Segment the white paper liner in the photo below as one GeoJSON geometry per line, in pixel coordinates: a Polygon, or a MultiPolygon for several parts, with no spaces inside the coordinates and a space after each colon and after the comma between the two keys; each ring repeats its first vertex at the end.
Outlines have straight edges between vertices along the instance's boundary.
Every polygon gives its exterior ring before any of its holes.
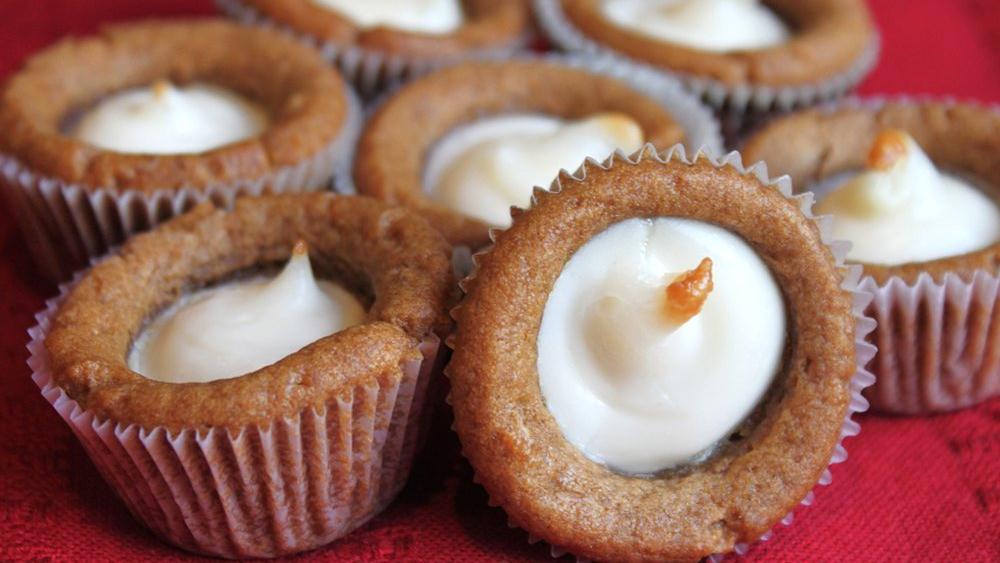
{"type": "MultiPolygon", "coordinates": [[[[629,166],[651,157],[664,164],[673,160],[691,165],[701,160],[706,160],[717,168],[731,167],[743,175],[752,175],[765,185],[774,187],[787,199],[796,203],[803,214],[817,225],[823,242],[831,251],[837,267],[843,274],[842,288],[850,293],[853,299],[852,312],[856,322],[856,370],[849,383],[851,398],[840,431],[840,437],[829,462],[830,466],[843,462],[848,458],[843,442],[845,438],[857,435],[860,431],[860,425],[852,419],[853,415],[868,410],[869,404],[862,392],[875,382],[875,376],[865,369],[877,351],[866,339],[875,327],[875,321],[865,314],[873,297],[860,283],[862,271],[860,266],[844,264],[845,257],[850,247],[850,242],[832,240],[828,217],[817,217],[812,213],[813,197],[812,193],[794,194],[790,178],[785,175],[773,180],[769,177],[765,163],[760,162],[744,167],[740,153],[734,151],[720,157],[699,150],[689,159],[683,146],[679,144],[661,153],[650,143],[628,157],[618,153],[601,162],[589,158],[574,174],[563,173],[551,184],[550,191],[561,192],[563,182],[584,181],[589,167],[609,169],[615,166],[629,166]]],[[[473,272],[458,285],[466,292],[469,282],[476,277],[482,257],[491,251],[489,246],[473,255],[473,272]]],[[[742,555],[748,552],[753,543],[736,543],[731,552],[742,555]]],[[[828,466],[816,484],[824,486],[832,483],[832,475],[828,466]]],[[[553,544],[549,549],[553,559],[571,552],[553,544]]],[[[783,526],[791,525],[795,513],[790,512],[778,522],[783,526]]],[[[799,504],[810,507],[815,497],[811,490],[799,504]]],[[[727,553],[710,555],[707,560],[713,563],[723,560],[727,553]]],[[[767,541],[775,533],[773,528],[755,541],[767,541]]],[[[455,339],[453,334],[445,342],[449,347],[454,348],[455,339]]],[[[494,240],[503,229],[493,229],[490,236],[494,240]]],[[[529,533],[529,543],[544,540],[529,533]]],[[[518,528],[522,527],[508,517],[508,526],[518,528]]],[[[514,219],[525,210],[511,209],[514,219]]],[[[456,321],[461,304],[451,312],[456,321]]],[[[490,506],[501,506],[490,497],[488,501],[490,506]]],[[[586,558],[575,557],[579,561],[590,561],[586,558]]],[[[482,484],[474,474],[473,481],[482,484]]],[[[451,404],[450,394],[446,401],[451,404]]]]}
{"type": "Polygon", "coordinates": [[[345,78],[354,84],[363,98],[370,98],[382,91],[437,68],[475,56],[490,55],[504,55],[513,53],[529,45],[534,37],[529,31],[510,44],[490,49],[471,50],[461,55],[429,59],[387,54],[363,48],[356,45],[342,45],[322,40],[276,21],[240,0],[216,0],[216,4],[221,12],[242,23],[252,25],[262,25],[278,29],[292,35],[320,51],[324,58],[337,67],[345,78]]]}
{"type": "MultiPolygon", "coordinates": [[[[731,86],[714,79],[679,72],[661,71],[675,76],[690,90],[737,123],[744,114],[757,114],[792,110],[840,97],[855,87],[873,68],[878,58],[880,42],[875,31],[872,41],[858,58],[845,71],[818,82],[795,86],[776,87],[750,84],[731,86]]],[[[533,0],[536,18],[545,35],[557,46],[565,50],[608,54],[637,65],[647,66],[591,39],[575,27],[562,10],[561,0],[533,0]]]]}
{"type": "MultiPolygon", "coordinates": [[[[895,276],[880,284],[868,275],[860,282],[863,289],[875,296],[866,313],[876,320],[878,326],[867,339],[879,349],[870,366],[877,382],[865,393],[876,412],[912,415],[951,411],[973,405],[1000,394],[1000,271],[979,270],[968,281],[951,273],[936,281],[929,274],[921,274],[913,284],[895,276]]],[[[819,111],[826,114],[853,109],[876,113],[886,105],[913,105],[928,103],[950,105],[960,103],[957,99],[926,96],[896,96],[892,97],[851,97],[821,105],[819,111]]],[[[988,105],[991,110],[1000,113],[1000,106],[988,105]]]]}
{"type": "Polygon", "coordinates": [[[939,283],[926,274],[921,274],[912,286],[896,276],[879,286],[871,276],[863,280],[862,287],[876,295],[868,311],[878,322],[878,327],[869,338],[879,349],[870,367],[877,376],[877,383],[867,394],[875,410],[901,414],[918,414],[954,410],[975,404],[1000,394],[1000,280],[995,273],[977,271],[968,282],[953,274],[946,274],[939,283]]]}
{"type": "Polygon", "coordinates": [[[314,549],[340,538],[380,513],[403,488],[429,418],[428,390],[437,378],[445,355],[438,336],[432,333],[419,345],[424,359],[401,362],[399,384],[382,387],[375,381],[348,390],[319,409],[307,409],[292,417],[275,419],[266,426],[249,425],[235,432],[220,428],[172,432],[162,427],[145,428],[102,420],[79,405],[54,383],[44,342],[53,316],[74,282],[62,285],[59,296],[48,301],[45,310],[36,315],[38,324],[30,329],[29,360],[33,381],[77,437],[100,473],[136,518],[167,542],[193,552],[225,558],[272,557],[314,549]]]}
{"type": "Polygon", "coordinates": [[[260,195],[264,193],[286,193],[327,189],[335,177],[341,177],[350,163],[364,119],[361,102],[347,86],[348,111],[341,131],[334,140],[319,152],[303,162],[276,170],[261,178],[199,188],[162,189],[147,193],[135,190],[112,189],[65,182],[59,179],[44,176],[30,169],[13,156],[0,153],[0,188],[17,217],[30,251],[43,276],[51,282],[61,282],[70,278],[74,272],[88,265],[91,258],[103,255],[133,234],[147,230],[188,210],[206,200],[228,208],[239,197],[260,195]]]}

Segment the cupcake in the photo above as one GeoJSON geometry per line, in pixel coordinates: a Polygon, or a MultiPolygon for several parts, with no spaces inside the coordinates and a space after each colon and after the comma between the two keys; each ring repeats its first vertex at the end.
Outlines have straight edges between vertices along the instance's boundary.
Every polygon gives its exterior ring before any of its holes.
{"type": "Polygon", "coordinates": [[[996,205],[1000,186],[1000,112],[972,104],[901,100],[889,101],[854,101],[780,119],[748,140],[744,153],[748,159],[765,160],[772,171],[790,174],[796,185],[817,191],[820,212],[832,215],[834,234],[854,242],[847,260],[864,265],[864,287],[876,294],[868,312],[879,323],[869,340],[880,349],[871,366],[878,379],[868,396],[876,409],[886,412],[916,414],[958,409],[1000,394],[1000,335],[996,332],[1000,291],[997,266],[1000,249],[1000,208],[996,205]]]}
{"type": "Polygon", "coordinates": [[[0,95],[0,174],[6,197],[15,210],[43,273],[51,280],[62,280],[135,232],[139,232],[207,200],[226,205],[240,195],[324,189],[349,157],[360,125],[360,110],[349,88],[317,53],[275,32],[211,20],[133,23],[108,27],[99,36],[65,40],[30,58],[22,70],[11,77],[0,95]]]}
{"type": "Polygon", "coordinates": [[[407,1],[371,0],[363,2],[342,0],[216,0],[221,10],[242,21],[279,27],[317,46],[357,87],[364,96],[371,96],[383,89],[446,63],[482,55],[505,55],[529,43],[533,24],[527,0],[511,0],[500,2],[485,0],[439,0],[407,1]]]}
{"type": "Polygon", "coordinates": [[[428,388],[436,377],[439,338],[448,332],[453,283],[448,243],[419,217],[369,199],[321,194],[298,194],[239,199],[230,212],[207,203],[131,241],[84,273],[41,313],[29,347],[35,382],[80,440],[98,469],[136,518],[169,543],[198,553],[233,558],[282,556],[314,548],[339,538],[378,514],[403,487],[421,434],[428,388]]]}
{"type": "Polygon", "coordinates": [[[842,267],[842,244],[831,244],[810,213],[809,197],[793,197],[787,179],[772,184],[761,169],[744,170],[736,153],[719,162],[700,155],[689,161],[678,147],[660,155],[649,145],[632,157],[614,156],[601,165],[591,160],[572,176],[562,173],[549,191],[537,190],[532,208],[515,214],[511,228],[496,233],[494,246],[476,257],[477,271],[462,284],[467,294],[454,315],[458,324],[449,368],[456,429],[478,480],[515,525],[579,557],[597,560],[694,560],[734,550],[740,553],[779,522],[790,522],[790,513],[818,483],[829,483],[828,465],[847,457],[839,442],[859,429],[850,414],[867,407],[859,391],[873,380],[863,369],[874,350],[862,340],[874,323],[860,314],[870,297],[854,290],[858,271],[842,267]]]}
{"type": "Polygon", "coordinates": [[[352,174],[357,192],[419,210],[454,244],[475,249],[489,243],[489,228],[509,226],[511,205],[528,206],[533,186],[548,185],[561,168],[574,169],[587,157],[604,158],[616,150],[634,151],[647,141],[663,147],[682,141],[695,148],[704,146],[717,151],[721,145],[717,123],[701,104],[674,84],[646,71],[627,77],[617,73],[611,58],[549,58],[467,62],[435,72],[410,83],[382,101],[362,133],[352,174]]]}
{"type": "Polygon", "coordinates": [[[610,52],[673,74],[724,114],[727,128],[734,133],[776,110],[783,111],[840,96],[862,80],[877,58],[877,35],[864,0],[801,0],[797,1],[721,0],[534,0],[540,26],[557,46],[574,51],[610,52]]]}

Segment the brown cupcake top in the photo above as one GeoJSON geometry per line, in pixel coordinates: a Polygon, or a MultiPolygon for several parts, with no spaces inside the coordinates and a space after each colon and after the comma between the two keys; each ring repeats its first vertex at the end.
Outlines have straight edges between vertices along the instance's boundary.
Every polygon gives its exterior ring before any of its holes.
{"type": "Polygon", "coordinates": [[[252,197],[239,200],[231,212],[204,204],[150,232],[134,237],[117,253],[91,269],[67,294],[52,319],[45,343],[55,383],[85,408],[118,423],[175,429],[216,426],[234,428],[294,415],[306,408],[319,408],[360,384],[398,381],[403,361],[420,359],[419,342],[433,332],[444,335],[450,324],[447,312],[454,294],[449,245],[424,220],[400,208],[391,208],[371,199],[321,194],[252,197]],[[184,293],[286,260],[298,239],[307,241],[317,273],[342,283],[369,306],[365,322],[319,340],[269,366],[244,376],[205,383],[175,384],[149,380],[127,368],[126,359],[132,343],[149,320],[184,293]]]}
{"type": "Polygon", "coordinates": [[[691,164],[674,159],[663,162],[647,151],[636,164],[617,158],[609,169],[588,165],[582,180],[563,175],[553,193],[538,191],[534,208],[516,215],[512,228],[498,234],[493,248],[478,258],[478,270],[466,283],[467,295],[456,314],[458,325],[449,369],[457,433],[480,481],[513,522],[545,540],[580,556],[601,560],[693,560],[732,549],[736,542],[754,541],[792,510],[816,483],[830,461],[850,399],[849,381],[855,372],[855,327],[851,295],[840,287],[842,274],[813,221],[801,212],[799,204],[754,177],[727,166],[718,167],[703,159],[691,164]],[[589,459],[565,439],[545,404],[539,386],[536,340],[549,293],[568,260],[581,246],[613,224],[633,217],[685,217],[718,225],[742,237],[763,259],[780,287],[786,303],[789,335],[784,365],[772,389],[744,429],[706,461],[691,468],[649,477],[625,476],[589,459]]]}
{"type": "Polygon", "coordinates": [[[206,19],[185,21],[154,21],[108,26],[97,37],[65,39],[28,59],[23,69],[11,77],[0,95],[0,127],[5,133],[0,141],[0,150],[13,155],[43,175],[86,186],[144,191],[213,185],[260,178],[275,169],[303,162],[332,143],[347,119],[349,107],[346,86],[337,73],[326,65],[318,53],[275,31],[243,26],[219,20],[206,19]],[[269,112],[270,126],[260,136],[197,154],[169,155],[125,154],[101,149],[67,135],[63,129],[72,115],[93,105],[104,96],[123,89],[145,86],[164,79],[177,83],[204,82],[230,89],[262,105],[269,112]]]}
{"type": "Polygon", "coordinates": [[[424,168],[428,155],[437,142],[455,128],[486,116],[507,113],[540,113],[576,120],[600,112],[620,112],[633,118],[641,127],[646,140],[660,147],[667,147],[683,140],[683,130],[667,110],[654,100],[616,79],[552,62],[518,60],[514,61],[465,63],[441,70],[408,84],[385,102],[371,118],[360,139],[353,172],[355,184],[360,193],[418,210],[454,244],[479,248],[489,242],[489,226],[479,220],[467,217],[431,200],[423,189],[424,168]]]}
{"type": "MultiPolygon", "coordinates": [[[[771,174],[790,174],[794,184],[803,190],[837,174],[862,168],[874,139],[883,131],[897,129],[908,132],[937,166],[973,178],[973,184],[984,189],[993,200],[1000,201],[1000,112],[973,104],[928,101],[918,102],[897,101],[870,105],[846,105],[837,109],[803,111],[772,122],[746,141],[743,153],[748,162],[765,160],[771,174]]],[[[912,285],[921,273],[927,273],[939,281],[949,271],[969,280],[976,270],[997,271],[1000,263],[1000,243],[967,254],[930,261],[893,265],[863,264],[865,272],[881,284],[896,275],[912,285]]]]}
{"type": "Polygon", "coordinates": [[[875,40],[875,30],[864,0],[763,0],[765,4],[786,22],[793,35],[787,42],[770,48],[722,53],[710,52],[660,40],[620,26],[608,20],[602,12],[602,0],[559,0],[568,20],[585,35],[595,41],[632,58],[673,71],[711,78],[730,86],[745,84],[780,86],[800,85],[823,80],[848,70],[875,40]]]}
{"type": "Polygon", "coordinates": [[[340,45],[352,45],[391,55],[428,59],[452,57],[477,51],[517,46],[528,37],[532,24],[530,11],[527,0],[463,0],[462,6],[466,21],[452,33],[434,34],[413,32],[382,26],[362,28],[346,17],[311,0],[246,0],[245,3],[267,17],[320,40],[340,45]]]}

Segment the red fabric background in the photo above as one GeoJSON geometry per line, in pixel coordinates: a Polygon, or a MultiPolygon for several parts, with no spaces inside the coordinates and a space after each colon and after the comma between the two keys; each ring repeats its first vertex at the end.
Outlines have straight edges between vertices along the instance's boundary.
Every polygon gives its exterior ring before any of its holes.
{"type": "MultiPolygon", "coordinates": [[[[834,560],[1000,561],[1000,399],[963,412],[927,418],[861,417],[862,434],[846,442],[851,459],[833,469],[834,484],[818,489],[813,507],[800,509],[792,526],[778,530],[773,540],[754,547],[747,559],[777,561],[834,560]]],[[[0,527],[0,560],[178,560],[190,557],[163,544],[133,520],[99,476],[66,426],[38,393],[26,366],[25,331],[53,289],[33,278],[29,260],[7,210],[0,206],[0,527]]],[[[508,529],[502,510],[487,507],[485,493],[470,481],[470,467],[457,455],[457,444],[444,413],[436,421],[436,434],[419,460],[411,483],[395,504],[369,525],[327,548],[296,558],[301,561],[374,560],[426,561],[549,560],[545,545],[529,545],[524,531],[508,529]]],[[[1000,0],[871,0],[885,41],[880,66],[862,87],[863,94],[927,93],[1000,103],[1000,0]]],[[[0,77],[16,69],[23,57],[65,34],[91,31],[102,22],[152,15],[166,16],[212,12],[209,0],[91,0],[33,0],[29,2],[6,1],[0,23],[0,77]]]]}

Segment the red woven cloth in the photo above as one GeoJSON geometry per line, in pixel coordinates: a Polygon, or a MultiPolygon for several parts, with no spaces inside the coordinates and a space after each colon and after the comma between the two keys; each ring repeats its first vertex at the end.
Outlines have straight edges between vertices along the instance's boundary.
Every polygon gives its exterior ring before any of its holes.
{"type": "MultiPolygon", "coordinates": [[[[770,541],[754,546],[746,559],[776,561],[1000,561],[1000,399],[956,414],[924,418],[861,417],[862,434],[845,442],[851,459],[833,468],[833,485],[817,488],[814,506],[797,510],[793,525],[779,529],[770,541]]],[[[38,393],[25,364],[26,329],[33,324],[33,315],[55,291],[33,277],[31,264],[7,210],[0,206],[0,457],[0,560],[180,560],[192,557],[163,544],[133,519],[100,477],[65,424],[38,393]]],[[[471,470],[457,453],[457,441],[448,428],[447,414],[442,413],[407,489],[385,513],[360,530],[328,547],[296,558],[302,561],[439,561],[550,561],[546,545],[529,545],[525,532],[508,528],[502,510],[487,507],[485,492],[470,480],[471,470]]],[[[1000,103],[1000,3],[996,0],[872,0],[884,40],[881,64],[861,90],[866,94],[935,94],[1000,103]]],[[[24,56],[65,34],[89,32],[103,22],[153,15],[201,14],[213,11],[210,1],[186,0],[34,0],[6,3],[0,22],[0,76],[15,70],[24,56]]]]}

